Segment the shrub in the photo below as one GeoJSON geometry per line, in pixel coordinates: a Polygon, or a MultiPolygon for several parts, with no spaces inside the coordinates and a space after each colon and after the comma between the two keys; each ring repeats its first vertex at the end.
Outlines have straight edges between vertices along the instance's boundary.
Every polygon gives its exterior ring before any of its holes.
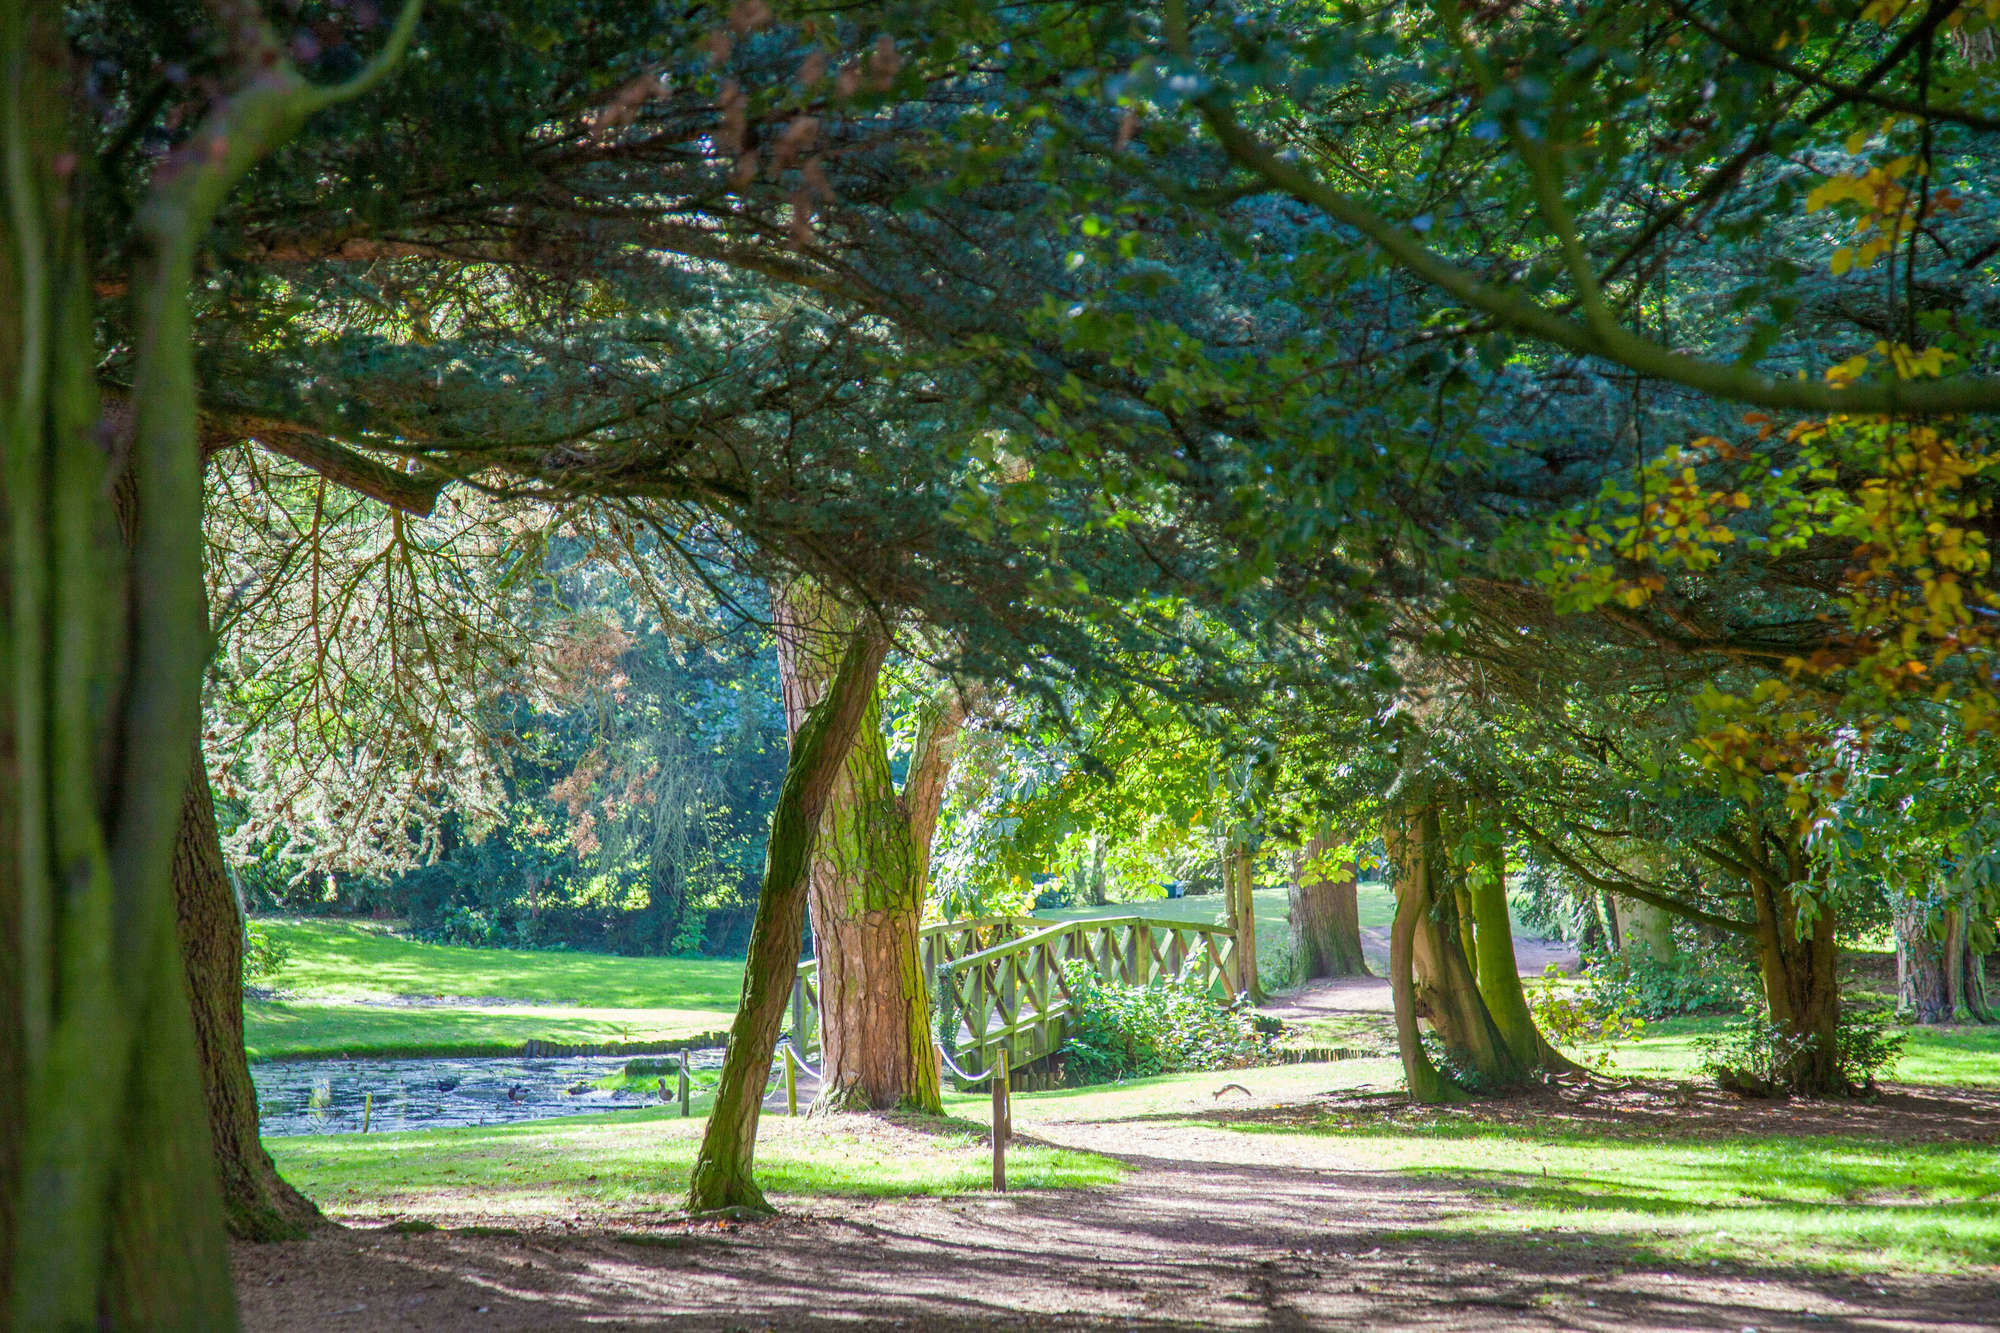
{"type": "Polygon", "coordinates": [[[1578,1055],[1579,1063],[1602,1070],[1607,1067],[1618,1043],[1635,1040],[1644,1033],[1645,1019],[1616,1005],[1601,1005],[1587,990],[1579,991],[1563,984],[1565,979],[1557,963],[1546,966],[1542,979],[1527,993],[1531,1015],[1549,1043],[1578,1055]],[[1584,1045],[1602,1043],[1602,1049],[1586,1057],[1579,1051],[1584,1045]]]}
{"type": "Polygon", "coordinates": [[[1591,956],[1583,987],[1584,1002],[1600,1015],[1629,1014],[1646,1020],[1739,1009],[1754,992],[1748,974],[1738,967],[1683,953],[1663,960],[1642,949],[1638,952],[1591,956]]]}
{"type": "Polygon", "coordinates": [[[272,976],[288,962],[291,956],[291,948],[288,942],[272,934],[258,923],[251,922],[246,925],[246,939],[242,962],[243,982],[247,985],[272,976]]]}
{"type": "MultiPolygon", "coordinates": [[[[1798,1059],[1814,1048],[1818,1035],[1799,1036],[1786,1033],[1754,1001],[1746,1005],[1741,1018],[1722,1033],[1697,1044],[1703,1070],[1725,1089],[1751,1096],[1771,1096],[1791,1092],[1798,1059]]],[[[1877,1077],[1899,1058],[1907,1034],[1892,1029],[1885,1008],[1844,1008],[1839,1015],[1835,1033],[1837,1074],[1853,1091],[1874,1092],[1877,1077]]]]}
{"type": "Polygon", "coordinates": [[[1103,980],[1086,962],[1075,960],[1063,964],[1063,976],[1071,1001],[1061,1053],[1066,1082],[1078,1084],[1185,1071],[1245,1067],[1269,1056],[1272,1042],[1259,1028],[1253,1011],[1224,1004],[1195,983],[1169,982],[1141,987],[1103,980]]]}

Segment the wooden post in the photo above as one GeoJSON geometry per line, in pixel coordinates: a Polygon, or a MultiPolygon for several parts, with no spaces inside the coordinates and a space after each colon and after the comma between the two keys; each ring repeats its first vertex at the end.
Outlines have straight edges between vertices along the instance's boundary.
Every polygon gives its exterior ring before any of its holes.
{"type": "Polygon", "coordinates": [[[1006,1192],[1005,1157],[1005,1144],[1010,1132],[1008,1097],[1009,1063],[1006,1048],[1002,1047],[997,1053],[992,1075],[992,1127],[993,1187],[996,1192],[1006,1192]]]}
{"type": "Polygon", "coordinates": [[[805,982],[803,976],[795,973],[791,1001],[792,1023],[792,1049],[802,1055],[806,1047],[806,1017],[807,1009],[805,991],[805,982]]]}
{"type": "Polygon", "coordinates": [[[797,1102],[796,1065],[797,1053],[795,1046],[787,1048],[785,1059],[785,1068],[787,1103],[787,1114],[793,1118],[798,1115],[797,1102]]]}
{"type": "Polygon", "coordinates": [[[365,1135],[369,1130],[372,1118],[372,1091],[365,1093],[364,1100],[364,1119],[361,1133],[365,1135]]]}
{"type": "Polygon", "coordinates": [[[679,1053],[678,1082],[678,1096],[682,1117],[688,1117],[691,1112],[691,1092],[686,1050],[679,1053]]]}

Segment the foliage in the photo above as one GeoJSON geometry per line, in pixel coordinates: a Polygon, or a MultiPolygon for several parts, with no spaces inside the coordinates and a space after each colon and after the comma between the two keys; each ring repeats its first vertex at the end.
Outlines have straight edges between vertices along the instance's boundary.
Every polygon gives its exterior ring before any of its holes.
{"type": "Polygon", "coordinates": [[[292,943],[283,933],[274,932],[262,923],[253,921],[246,924],[242,968],[244,984],[249,984],[269,979],[287,964],[292,956],[292,943]]]}
{"type": "Polygon", "coordinates": [[[1557,964],[1548,964],[1541,979],[1527,990],[1528,1008],[1538,1027],[1550,1043],[1571,1053],[1579,1052],[1586,1046],[1602,1045],[1602,1049],[1591,1053],[1583,1062],[1601,1070],[1609,1066],[1619,1043],[1640,1039],[1645,1027],[1644,1018],[1617,1008],[1599,1008],[1570,984],[1557,964]]]}
{"type": "MultiPolygon", "coordinates": [[[[1719,1085],[1744,1095],[1763,1097],[1795,1091],[1790,1081],[1800,1057],[1819,1040],[1816,1034],[1795,1034],[1772,1022],[1757,1005],[1746,1005],[1741,1018],[1720,1034],[1699,1042],[1703,1071],[1715,1078],[1719,1085]]],[[[1890,1030],[1890,1017],[1884,1010],[1849,1007],[1841,1011],[1835,1037],[1838,1075],[1852,1088],[1873,1092],[1877,1077],[1897,1061],[1906,1042],[1908,1033],[1890,1030]]]]}
{"type": "Polygon", "coordinates": [[[1259,1031],[1253,1011],[1225,1004],[1196,983],[1168,981],[1143,987],[1103,980],[1085,961],[1073,960],[1063,964],[1063,976],[1071,1001],[1061,1053],[1066,1082],[1085,1084],[1187,1071],[1247,1067],[1270,1055],[1270,1037],[1259,1031]]]}
{"type": "Polygon", "coordinates": [[[1662,960],[1647,950],[1639,948],[1605,954],[1586,953],[1581,999],[1594,1018],[1604,1022],[1626,1014],[1644,1020],[1739,1009],[1754,989],[1754,978],[1733,964],[1728,949],[1684,951],[1662,960]]]}

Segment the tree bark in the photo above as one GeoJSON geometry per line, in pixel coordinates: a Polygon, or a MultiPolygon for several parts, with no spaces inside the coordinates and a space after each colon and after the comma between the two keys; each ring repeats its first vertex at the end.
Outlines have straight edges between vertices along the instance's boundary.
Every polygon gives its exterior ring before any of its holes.
{"type": "Polygon", "coordinates": [[[1671,915],[1663,909],[1651,904],[1614,896],[1612,900],[1618,924],[1622,953],[1641,952],[1660,962],[1672,961],[1677,955],[1678,948],[1673,932],[1671,915]]]}
{"type": "MultiPolygon", "coordinates": [[[[942,1110],[940,1073],[930,1023],[928,979],[923,971],[919,946],[930,838],[941,799],[953,728],[940,732],[934,722],[913,773],[923,790],[915,811],[898,798],[880,723],[879,690],[871,679],[866,712],[827,800],[813,851],[810,902],[818,970],[823,1081],[817,1105],[821,1109],[878,1109],[903,1105],[934,1113],[942,1110]]],[[[779,596],[779,654],[788,728],[794,731],[827,687],[832,651],[854,616],[830,596],[801,579],[779,596]]]]}
{"type": "Polygon", "coordinates": [[[1311,839],[1296,862],[1289,895],[1289,916],[1293,942],[1302,980],[1370,975],[1364,958],[1358,922],[1357,876],[1351,859],[1342,875],[1328,875],[1323,863],[1334,840],[1323,832],[1311,839]]]}
{"type": "Polygon", "coordinates": [[[1231,924],[1235,931],[1238,993],[1247,996],[1252,1004],[1263,1004],[1266,998],[1258,972],[1256,929],[1254,906],[1254,869],[1253,854],[1247,843],[1232,840],[1224,870],[1229,892],[1225,902],[1229,905],[1231,924]]]}
{"type": "Polygon", "coordinates": [[[1417,994],[1435,1031],[1461,1065],[1476,1071],[1486,1090],[1492,1091],[1515,1085],[1525,1079],[1528,1067],[1506,1043],[1485,1003],[1463,951],[1455,895],[1442,884],[1439,869],[1447,854],[1439,828],[1439,813],[1434,806],[1423,811],[1417,837],[1430,868],[1422,882],[1428,898],[1416,924],[1413,951],[1417,994]]]}
{"type": "Polygon", "coordinates": [[[237,898],[227,878],[207,777],[198,749],[185,793],[172,870],[177,935],[191,1010],[226,1221],[232,1235],[260,1242],[294,1238],[325,1221],[316,1206],[281,1178],[260,1140],[255,1090],[245,1056],[242,997],[242,925],[237,898]]]}
{"type": "Polygon", "coordinates": [[[1945,946],[1931,934],[1931,911],[1926,901],[1907,897],[1897,904],[1894,919],[1900,1006],[1915,1023],[1928,1025],[1947,1024],[1954,1021],[1945,946]]]}
{"type": "Polygon", "coordinates": [[[1476,945],[1478,953],[1477,986],[1494,1023],[1511,1053],[1522,1065],[1549,1073],[1567,1074],[1581,1072],[1581,1067],[1554,1049],[1536,1025],[1525,998],[1516,960],[1505,886],[1505,845],[1498,806],[1483,802],[1475,805],[1476,821],[1472,826],[1474,859],[1468,875],[1468,889],[1477,916],[1476,945]]]}
{"type": "Polygon", "coordinates": [[[1834,916],[1830,907],[1816,904],[1806,886],[1796,881],[1773,886],[1753,878],[1751,888],[1756,914],[1756,946],[1761,978],[1771,1020],[1799,1049],[1779,1072],[1779,1080],[1789,1091],[1809,1095],[1835,1094],[1850,1090],[1839,1070],[1837,1039],[1839,1009],[1834,916]]]}
{"type": "Polygon", "coordinates": [[[764,876],[752,928],[741,1000],[731,1031],[717,1093],[692,1174],[688,1208],[697,1213],[739,1208],[765,1212],[772,1211],[754,1180],[754,1151],[757,1125],[777,1039],[784,1020],[798,960],[815,843],[828,801],[873,699],[875,679],[887,650],[887,640],[868,627],[856,631],[821,701],[809,711],[792,742],[785,775],[773,813],[764,876]]]}
{"type": "Polygon", "coordinates": [[[1390,975],[1399,1051],[1411,1101],[1426,1104],[1465,1101],[1470,1095],[1435,1068],[1420,1040],[1419,1020],[1429,1014],[1414,982],[1415,939],[1429,910],[1431,864],[1422,834],[1423,811],[1405,803],[1392,806],[1385,814],[1383,830],[1397,906],[1391,928],[1390,975]]]}

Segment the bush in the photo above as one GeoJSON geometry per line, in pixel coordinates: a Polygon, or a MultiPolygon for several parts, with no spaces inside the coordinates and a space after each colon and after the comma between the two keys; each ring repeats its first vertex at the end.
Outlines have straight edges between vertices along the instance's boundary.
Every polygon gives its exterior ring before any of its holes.
{"type": "Polygon", "coordinates": [[[1618,1043],[1638,1039],[1643,1033],[1644,1019],[1615,1005],[1601,1005],[1588,991],[1569,988],[1558,964],[1549,963],[1540,982],[1528,990],[1527,997],[1532,1016],[1548,1042],[1575,1055],[1579,1063],[1602,1070],[1607,1067],[1618,1043]],[[1579,1049],[1585,1045],[1602,1043],[1603,1049],[1585,1058],[1579,1049]]]}
{"type": "Polygon", "coordinates": [[[1193,981],[1141,986],[1105,981],[1085,962],[1074,960],[1063,964],[1063,976],[1071,1002],[1061,1054],[1066,1082],[1080,1084],[1185,1071],[1246,1067],[1269,1057],[1273,1041],[1259,1029],[1254,1012],[1226,1005],[1193,981]]]}
{"type": "MultiPolygon", "coordinates": [[[[1702,1058],[1702,1069],[1727,1090],[1751,1096],[1773,1096],[1793,1091],[1797,1060],[1815,1047],[1818,1035],[1794,1036],[1773,1023],[1758,1003],[1747,1004],[1740,1019],[1722,1034],[1702,1040],[1696,1047],[1702,1058]]],[[[1838,1019],[1835,1037],[1837,1074],[1853,1091],[1874,1092],[1877,1078],[1900,1056],[1907,1034],[1892,1030],[1887,1009],[1843,1008],[1838,1019]]]]}
{"type": "Polygon", "coordinates": [[[291,947],[285,940],[273,935],[262,926],[254,922],[246,923],[246,937],[242,963],[243,982],[247,985],[270,977],[283,967],[291,958],[291,947]]]}
{"type": "Polygon", "coordinates": [[[1662,959],[1642,951],[1589,957],[1583,990],[1583,1000],[1599,1017],[1625,1013],[1648,1021],[1675,1016],[1738,1010],[1755,993],[1748,975],[1737,966],[1706,961],[1690,953],[1662,959]]]}

